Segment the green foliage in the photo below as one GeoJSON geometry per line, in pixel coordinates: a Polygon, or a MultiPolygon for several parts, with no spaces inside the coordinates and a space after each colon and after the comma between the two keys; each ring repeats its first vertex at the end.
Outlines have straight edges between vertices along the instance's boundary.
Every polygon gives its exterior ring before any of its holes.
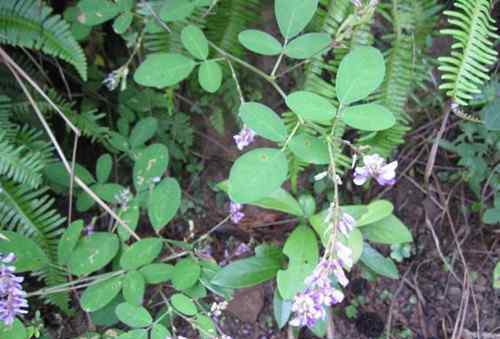
{"type": "Polygon", "coordinates": [[[58,15],[51,15],[52,9],[48,7],[36,0],[14,0],[0,2],[0,43],[9,44],[15,46],[37,49],[47,54],[60,58],[73,65],[77,70],[83,80],[87,80],[87,65],[85,56],[81,48],[73,37],[67,23],[58,15]]]}
{"type": "Polygon", "coordinates": [[[494,64],[497,59],[497,54],[492,40],[497,38],[495,22],[490,13],[492,4],[490,0],[455,0],[456,9],[443,12],[448,16],[448,22],[451,27],[441,30],[442,34],[453,36],[454,41],[450,56],[439,58],[440,65],[439,69],[443,72],[441,89],[446,90],[447,95],[457,104],[466,106],[475,94],[481,93],[480,88],[489,78],[488,67],[494,64]]]}

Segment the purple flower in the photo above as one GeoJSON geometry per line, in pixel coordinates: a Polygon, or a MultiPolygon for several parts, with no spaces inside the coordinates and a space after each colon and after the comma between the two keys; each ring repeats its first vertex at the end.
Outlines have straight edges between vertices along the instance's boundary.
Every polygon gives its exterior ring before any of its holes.
{"type": "Polygon", "coordinates": [[[337,252],[337,257],[341,264],[345,267],[350,269],[353,265],[353,253],[351,249],[340,242],[338,240],[335,244],[335,248],[337,252]]]}
{"type": "Polygon", "coordinates": [[[233,137],[238,149],[242,150],[247,146],[253,142],[255,137],[255,132],[249,128],[245,126],[244,126],[240,132],[239,134],[233,136],[233,137]]]}
{"type": "Polygon", "coordinates": [[[238,257],[249,252],[252,249],[245,243],[240,243],[236,249],[233,254],[233,256],[238,257]]]}
{"type": "Polygon", "coordinates": [[[11,253],[6,256],[1,256],[0,259],[1,264],[0,269],[0,320],[3,321],[6,326],[12,325],[15,319],[18,314],[26,314],[28,305],[26,298],[26,293],[22,288],[21,284],[23,281],[23,277],[19,277],[14,274],[15,270],[15,266],[11,265],[15,260],[15,255],[11,253]]]}
{"type": "Polygon", "coordinates": [[[350,215],[349,214],[342,211],[341,213],[341,217],[338,223],[338,227],[341,233],[342,232],[345,236],[349,236],[350,233],[354,228],[356,224],[356,220],[350,215]]]}
{"type": "Polygon", "coordinates": [[[238,223],[245,217],[245,214],[241,211],[242,209],[242,205],[237,203],[231,202],[230,205],[230,217],[231,221],[237,224],[238,223]]]}
{"type": "Polygon", "coordinates": [[[375,179],[381,186],[391,185],[395,184],[396,180],[395,179],[396,175],[395,171],[398,165],[397,160],[387,164],[384,158],[377,154],[372,155],[368,155],[363,157],[364,167],[356,167],[354,175],[354,183],[357,185],[362,185],[371,177],[375,179]]]}
{"type": "Polygon", "coordinates": [[[310,276],[305,281],[307,287],[305,291],[296,295],[293,302],[292,310],[296,316],[289,322],[293,326],[313,326],[319,319],[324,319],[326,315],[325,308],[343,301],[344,295],[340,290],[334,288],[331,283],[330,275],[338,264],[330,260],[322,259],[310,276]]]}

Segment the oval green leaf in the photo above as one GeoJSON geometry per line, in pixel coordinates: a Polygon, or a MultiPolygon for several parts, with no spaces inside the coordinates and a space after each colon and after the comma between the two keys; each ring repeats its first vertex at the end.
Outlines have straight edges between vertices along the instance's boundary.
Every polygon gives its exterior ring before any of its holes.
{"type": "Polygon", "coordinates": [[[68,267],[71,273],[78,276],[86,275],[96,271],[104,267],[114,258],[118,251],[119,247],[119,240],[115,234],[103,232],[97,232],[80,240],[72,254],[68,262],[68,267]]]}
{"type": "Polygon", "coordinates": [[[385,62],[382,54],[377,48],[366,46],[361,46],[355,48],[348,54],[342,60],[337,73],[336,82],[336,91],[338,99],[344,106],[354,102],[365,98],[380,86],[385,76],[385,62]]]}
{"type": "Polygon", "coordinates": [[[363,251],[360,259],[362,263],[363,263],[376,273],[389,278],[394,279],[398,279],[400,275],[397,268],[392,259],[385,257],[372,247],[369,244],[365,243],[363,247],[363,251]]]}
{"type": "Polygon", "coordinates": [[[147,339],[148,337],[148,331],[144,329],[136,329],[138,330],[133,330],[126,333],[120,335],[117,339],[147,339]]]}
{"type": "Polygon", "coordinates": [[[9,326],[7,326],[2,322],[0,322],[0,338],[5,339],[29,339],[28,336],[26,329],[24,325],[19,319],[15,319],[13,324],[9,326]]]}
{"type": "Polygon", "coordinates": [[[129,143],[133,149],[134,148],[144,145],[148,141],[156,134],[158,127],[158,119],[152,117],[148,117],[142,119],[135,125],[130,134],[129,143]]]}
{"type": "Polygon", "coordinates": [[[286,101],[287,106],[296,114],[305,120],[308,120],[318,122],[324,122],[328,121],[334,117],[336,113],[335,107],[325,98],[314,93],[305,91],[297,91],[287,96],[286,101]]]}
{"type": "Polygon", "coordinates": [[[198,59],[203,60],[207,59],[209,52],[209,48],[208,41],[205,36],[201,29],[194,25],[188,25],[182,30],[181,35],[181,41],[183,45],[189,52],[193,56],[198,59]]]}
{"type": "Polygon", "coordinates": [[[98,25],[107,21],[118,15],[119,11],[119,7],[111,1],[107,0],[82,0],[77,4],[81,11],[81,13],[78,17],[78,21],[82,24],[89,26],[93,26],[98,25]]]}
{"type": "Polygon", "coordinates": [[[279,41],[275,38],[269,34],[263,31],[250,29],[244,31],[239,34],[238,38],[240,42],[244,47],[253,52],[258,54],[270,56],[277,55],[282,52],[282,47],[279,41]]]}
{"type": "Polygon", "coordinates": [[[170,222],[177,212],[180,206],[182,194],[181,189],[176,179],[172,178],[164,178],[151,194],[148,204],[148,215],[152,225],[156,231],[160,230],[170,222]]]}
{"type": "Polygon", "coordinates": [[[275,13],[279,28],[281,33],[285,38],[290,39],[300,33],[307,25],[311,20],[316,12],[320,0],[275,0],[275,13]]]}
{"type": "Polygon", "coordinates": [[[265,138],[275,142],[284,142],[289,134],[283,121],[273,110],[266,106],[256,102],[247,102],[240,105],[239,114],[243,122],[257,134],[265,138]]]}
{"type": "Polygon", "coordinates": [[[329,164],[330,162],[329,152],[327,143],[319,137],[304,133],[300,133],[302,134],[295,135],[290,141],[288,146],[293,153],[299,158],[309,163],[321,165],[322,164],[329,164]]]}
{"type": "Polygon", "coordinates": [[[219,64],[216,61],[210,60],[202,63],[198,71],[198,79],[201,87],[206,91],[210,93],[214,93],[220,88],[222,81],[223,75],[222,70],[219,64]]]}
{"type": "Polygon", "coordinates": [[[179,21],[184,19],[191,15],[195,7],[195,3],[191,1],[187,0],[170,0],[166,1],[160,11],[160,18],[166,22],[175,21],[179,21]]]}
{"type": "Polygon", "coordinates": [[[15,232],[2,230],[0,233],[9,239],[7,240],[0,239],[0,252],[4,254],[13,253],[16,255],[15,266],[18,273],[38,270],[44,267],[49,263],[49,259],[46,254],[36,242],[25,236],[15,232]]]}
{"type": "Polygon", "coordinates": [[[85,312],[94,312],[103,308],[107,305],[117,296],[120,291],[122,287],[122,277],[115,277],[98,284],[92,285],[85,290],[82,295],[80,299],[80,304],[82,308],[85,312]]]}
{"type": "Polygon", "coordinates": [[[409,229],[398,218],[391,214],[390,216],[376,222],[368,225],[362,228],[363,233],[367,239],[371,241],[376,243],[389,244],[399,244],[411,242],[413,241],[412,235],[409,229]]]}
{"type": "MultiPolygon", "coordinates": [[[[58,263],[62,265],[66,264],[68,260],[76,246],[80,238],[82,232],[84,228],[84,223],[82,220],[78,220],[71,223],[65,230],[58,243],[58,263]]],[[[18,268],[19,272],[19,266],[18,268]]]]}
{"type": "Polygon", "coordinates": [[[270,148],[260,148],[248,152],[236,160],[231,169],[229,179],[229,195],[233,201],[244,204],[257,201],[271,194],[279,188],[287,178],[288,170],[288,162],[284,153],[279,150],[270,148]]]}
{"type": "Polygon", "coordinates": [[[122,303],[117,306],[115,311],[117,316],[120,321],[129,326],[133,328],[139,328],[148,326],[152,324],[153,320],[150,314],[145,308],[137,306],[132,305],[128,303],[122,303]]]}
{"type": "Polygon", "coordinates": [[[99,183],[103,184],[107,182],[111,173],[113,161],[111,155],[106,153],[99,157],[97,161],[96,168],[96,176],[98,183],[99,183]]]}
{"type": "Polygon", "coordinates": [[[154,325],[151,331],[151,339],[165,339],[170,337],[170,333],[166,328],[166,327],[161,324],[158,324],[154,325]]]}
{"type": "Polygon", "coordinates": [[[349,126],[360,130],[369,131],[378,131],[390,128],[396,123],[396,120],[393,113],[383,106],[378,104],[370,103],[372,104],[365,104],[347,107],[343,112],[342,117],[343,121],[349,126]]]}
{"type": "Polygon", "coordinates": [[[146,238],[136,242],[131,246],[126,249],[123,253],[120,260],[120,265],[123,269],[128,270],[133,270],[137,269],[142,266],[149,264],[158,257],[161,251],[163,246],[163,241],[159,238],[146,238]]]}
{"type": "Polygon", "coordinates": [[[290,42],[285,49],[285,53],[288,57],[296,59],[307,59],[320,54],[326,52],[331,43],[332,39],[328,33],[309,33],[298,37],[290,42]]]}
{"type": "Polygon", "coordinates": [[[134,80],[139,84],[148,87],[162,88],[175,85],[188,77],[196,65],[193,60],[180,54],[172,53],[155,53],[147,56],[144,62],[138,68],[134,75],[134,80]]]}
{"type": "Polygon", "coordinates": [[[124,12],[115,19],[113,23],[113,29],[117,34],[121,34],[125,33],[130,26],[133,20],[133,14],[130,12],[124,12]]]}
{"type": "Polygon", "coordinates": [[[201,267],[197,262],[190,258],[179,260],[172,271],[172,283],[174,287],[178,290],[184,290],[193,287],[198,281],[200,277],[201,273],[201,267]]]}
{"type": "MultiPolygon", "coordinates": [[[[353,215],[357,220],[357,226],[359,227],[367,225],[381,220],[390,216],[394,209],[393,205],[390,201],[386,200],[376,200],[367,205],[366,204],[366,208],[361,215],[357,218],[353,215]]],[[[350,211],[345,211],[348,213],[350,211]]]]}
{"type": "Polygon", "coordinates": [[[174,267],[172,265],[161,263],[153,263],[143,267],[139,270],[148,284],[156,284],[166,282],[172,278],[173,272],[174,267]]]}
{"type": "Polygon", "coordinates": [[[133,178],[136,189],[140,192],[151,185],[154,179],[162,177],[168,167],[169,161],[169,153],[167,147],[162,144],[153,144],[138,153],[136,161],[133,170],[133,178]]]}
{"type": "Polygon", "coordinates": [[[138,306],[142,305],[145,291],[145,280],[143,276],[140,272],[134,270],[128,272],[123,280],[123,296],[125,300],[130,304],[138,306]]]}
{"type": "Polygon", "coordinates": [[[283,249],[283,253],[289,257],[289,261],[287,270],[280,270],[277,274],[277,282],[280,295],[285,299],[292,300],[296,294],[304,290],[306,278],[310,275],[316,266],[319,260],[319,250],[316,236],[313,230],[309,227],[301,225],[297,227],[288,238],[283,249]]]}
{"type": "Polygon", "coordinates": [[[172,306],[178,311],[183,314],[187,316],[193,316],[197,314],[198,312],[196,305],[190,298],[183,294],[179,293],[172,295],[170,302],[171,301],[172,306]]]}

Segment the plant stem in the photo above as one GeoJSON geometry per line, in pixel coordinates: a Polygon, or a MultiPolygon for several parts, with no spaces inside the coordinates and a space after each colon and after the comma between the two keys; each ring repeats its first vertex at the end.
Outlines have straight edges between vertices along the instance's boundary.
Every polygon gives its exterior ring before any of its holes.
{"type": "Polygon", "coordinates": [[[271,78],[275,79],[275,75],[283,59],[284,55],[284,49],[286,48],[288,41],[288,39],[285,39],[282,52],[280,54],[274,66],[270,76],[271,76],[271,78]]]}
{"type": "Polygon", "coordinates": [[[253,72],[261,77],[272,85],[281,96],[282,96],[285,100],[287,96],[281,87],[276,83],[272,77],[250,64],[231,54],[227,52],[210,41],[208,41],[210,46],[220,54],[229,59],[237,63],[253,72]]]}

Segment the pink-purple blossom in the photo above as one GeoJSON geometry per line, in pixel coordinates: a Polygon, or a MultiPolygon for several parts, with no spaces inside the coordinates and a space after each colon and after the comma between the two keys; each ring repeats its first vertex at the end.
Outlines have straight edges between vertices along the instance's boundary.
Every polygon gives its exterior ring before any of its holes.
{"type": "Polygon", "coordinates": [[[341,233],[343,233],[347,237],[354,228],[356,224],[356,221],[352,216],[345,212],[341,211],[341,217],[338,223],[338,227],[341,233]]]}
{"type": "Polygon", "coordinates": [[[335,246],[337,257],[341,264],[345,267],[350,269],[353,265],[353,253],[351,248],[343,244],[339,241],[335,242],[335,246]]]}
{"type": "Polygon", "coordinates": [[[310,276],[305,281],[307,287],[304,292],[299,293],[295,296],[292,310],[295,314],[293,319],[289,322],[293,326],[313,326],[317,321],[326,317],[325,308],[341,302],[344,298],[344,294],[339,290],[333,287],[331,283],[330,276],[334,271],[335,267],[340,264],[333,260],[322,259],[310,276]]]}
{"type": "Polygon", "coordinates": [[[15,266],[13,266],[16,258],[14,254],[12,253],[0,257],[0,320],[3,321],[6,326],[12,325],[17,315],[22,314],[26,314],[27,312],[28,303],[26,299],[26,293],[23,289],[21,284],[24,278],[15,275],[15,266]]]}
{"type": "Polygon", "coordinates": [[[251,129],[245,126],[244,126],[239,133],[239,134],[233,136],[235,142],[239,150],[242,150],[253,142],[255,138],[255,132],[251,129]]]}
{"type": "Polygon", "coordinates": [[[390,163],[387,163],[386,160],[376,153],[372,155],[368,155],[363,157],[364,166],[362,167],[360,166],[356,167],[354,174],[354,183],[357,185],[362,185],[366,182],[371,178],[375,179],[379,184],[383,186],[395,184],[396,180],[396,169],[398,165],[398,161],[394,161],[390,163]]]}
{"type": "Polygon", "coordinates": [[[245,217],[245,215],[242,211],[243,206],[240,204],[233,202],[231,202],[230,205],[230,218],[232,222],[237,224],[238,223],[245,217]]]}

